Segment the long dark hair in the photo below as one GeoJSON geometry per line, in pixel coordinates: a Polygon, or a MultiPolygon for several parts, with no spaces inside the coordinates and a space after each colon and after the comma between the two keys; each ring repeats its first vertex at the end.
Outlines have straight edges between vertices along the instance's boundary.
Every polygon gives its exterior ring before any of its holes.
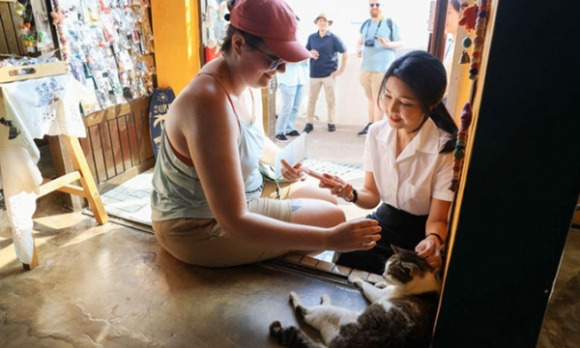
{"type": "Polygon", "coordinates": [[[400,79],[408,85],[414,92],[417,97],[423,112],[431,118],[437,127],[450,135],[450,139],[444,145],[440,153],[452,152],[455,146],[458,127],[446,108],[442,101],[446,89],[447,83],[446,71],[440,60],[426,51],[417,50],[409,52],[393,61],[386,73],[382,81],[379,92],[379,98],[383,95],[388,78],[394,76],[400,79]]]}

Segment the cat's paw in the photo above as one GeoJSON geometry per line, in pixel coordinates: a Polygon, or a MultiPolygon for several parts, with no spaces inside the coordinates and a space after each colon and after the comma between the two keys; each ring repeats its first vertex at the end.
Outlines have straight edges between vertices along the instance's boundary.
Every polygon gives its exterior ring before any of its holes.
{"type": "Polygon", "coordinates": [[[292,307],[296,308],[297,306],[301,304],[301,301],[299,297],[295,292],[291,291],[289,297],[290,302],[292,307]]]}
{"type": "Polygon", "coordinates": [[[376,288],[384,289],[385,288],[388,286],[387,282],[383,281],[379,281],[381,282],[377,282],[375,285],[376,288]]]}
{"type": "Polygon", "coordinates": [[[277,338],[280,336],[282,329],[282,327],[280,321],[276,321],[272,322],[269,329],[270,333],[271,336],[277,338]]]}
{"type": "Polygon", "coordinates": [[[321,297],[321,304],[324,305],[331,305],[331,300],[328,294],[323,294],[321,297]]]}
{"type": "Polygon", "coordinates": [[[357,276],[349,276],[348,281],[350,283],[354,285],[359,288],[362,288],[364,281],[360,278],[357,276]]]}

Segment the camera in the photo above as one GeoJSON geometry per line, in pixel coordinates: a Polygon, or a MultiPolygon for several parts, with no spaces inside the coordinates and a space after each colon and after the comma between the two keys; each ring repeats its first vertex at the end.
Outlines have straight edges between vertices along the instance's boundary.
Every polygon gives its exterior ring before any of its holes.
{"type": "Polygon", "coordinates": [[[366,39],[364,42],[364,46],[369,47],[374,47],[374,45],[375,47],[374,38],[372,39],[366,39]]]}

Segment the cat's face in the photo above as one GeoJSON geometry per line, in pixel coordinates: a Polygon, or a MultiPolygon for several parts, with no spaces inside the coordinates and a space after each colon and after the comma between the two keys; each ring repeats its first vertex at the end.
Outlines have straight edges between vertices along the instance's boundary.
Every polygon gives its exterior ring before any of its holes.
{"type": "Polygon", "coordinates": [[[412,251],[392,246],[394,253],[387,261],[383,277],[390,282],[406,284],[416,277],[422,277],[427,272],[432,272],[427,262],[421,258],[413,251],[412,251]]]}

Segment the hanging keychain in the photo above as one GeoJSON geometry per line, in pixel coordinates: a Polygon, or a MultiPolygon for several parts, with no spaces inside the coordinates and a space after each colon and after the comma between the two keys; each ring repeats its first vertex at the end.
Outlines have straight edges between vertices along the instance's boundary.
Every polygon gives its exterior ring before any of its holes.
{"type": "Polygon", "coordinates": [[[487,22],[488,11],[489,9],[487,0],[481,0],[480,3],[477,14],[477,18],[475,26],[475,37],[473,41],[473,45],[474,45],[469,73],[469,78],[473,80],[477,79],[479,72],[482,51],[485,37],[485,33],[487,22]]]}
{"type": "Polygon", "coordinates": [[[459,25],[464,27],[467,31],[467,35],[462,41],[463,52],[460,57],[459,64],[469,64],[471,61],[468,51],[472,44],[471,36],[471,32],[475,27],[477,15],[478,8],[477,4],[472,4],[463,10],[461,17],[458,23],[459,25]]]}
{"type": "Polygon", "coordinates": [[[64,21],[66,17],[65,11],[61,8],[59,0],[52,0],[53,6],[54,11],[50,14],[53,19],[53,24],[55,25],[60,43],[62,59],[67,62],[69,56],[68,45],[67,39],[64,34],[64,21]]]}

